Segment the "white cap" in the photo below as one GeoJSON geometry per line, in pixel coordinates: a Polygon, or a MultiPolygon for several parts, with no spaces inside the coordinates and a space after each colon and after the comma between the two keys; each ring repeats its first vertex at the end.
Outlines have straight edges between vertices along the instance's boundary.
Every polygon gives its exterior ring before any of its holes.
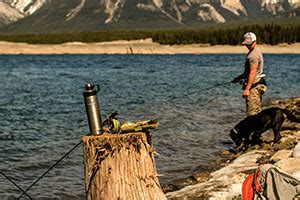
{"type": "Polygon", "coordinates": [[[256,42],[256,38],[257,39],[255,34],[252,32],[248,32],[244,34],[244,41],[241,43],[244,45],[251,45],[255,40],[256,42]]]}

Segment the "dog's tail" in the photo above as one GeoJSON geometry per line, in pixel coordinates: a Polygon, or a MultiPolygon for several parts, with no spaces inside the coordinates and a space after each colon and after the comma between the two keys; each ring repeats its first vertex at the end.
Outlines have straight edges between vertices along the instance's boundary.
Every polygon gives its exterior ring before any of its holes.
{"type": "Polygon", "coordinates": [[[300,123],[300,118],[298,118],[290,111],[286,109],[281,109],[281,110],[287,117],[290,121],[300,123]]]}

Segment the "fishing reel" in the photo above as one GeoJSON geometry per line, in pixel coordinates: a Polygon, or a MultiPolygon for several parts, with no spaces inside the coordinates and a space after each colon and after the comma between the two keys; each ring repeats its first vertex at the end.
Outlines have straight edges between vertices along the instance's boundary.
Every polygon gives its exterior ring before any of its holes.
{"type": "Polygon", "coordinates": [[[117,111],[116,111],[112,113],[106,117],[102,124],[104,128],[108,130],[110,132],[108,133],[114,134],[118,134],[120,131],[121,125],[120,127],[120,122],[117,116],[119,115],[117,111]]]}

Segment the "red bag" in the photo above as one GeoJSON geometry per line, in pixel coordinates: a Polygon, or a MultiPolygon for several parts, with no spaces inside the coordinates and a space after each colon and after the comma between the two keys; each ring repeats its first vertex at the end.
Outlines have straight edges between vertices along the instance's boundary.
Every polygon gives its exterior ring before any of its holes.
{"type": "Polygon", "coordinates": [[[260,190],[260,170],[259,170],[255,172],[249,175],[248,175],[243,183],[242,188],[243,199],[246,200],[253,200],[256,193],[257,194],[260,190]]]}

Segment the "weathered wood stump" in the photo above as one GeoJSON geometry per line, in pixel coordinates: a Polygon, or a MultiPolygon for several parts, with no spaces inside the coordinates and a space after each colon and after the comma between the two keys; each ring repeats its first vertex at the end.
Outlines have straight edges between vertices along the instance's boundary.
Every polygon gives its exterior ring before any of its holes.
{"type": "Polygon", "coordinates": [[[154,158],[153,155],[154,150],[148,142],[146,134],[141,132],[136,133],[120,134],[107,134],[87,136],[83,136],[84,150],[85,178],[85,183],[86,199],[96,200],[115,200],[119,199],[124,200],[138,200],[145,199],[154,200],[166,199],[158,181],[154,158]]]}

